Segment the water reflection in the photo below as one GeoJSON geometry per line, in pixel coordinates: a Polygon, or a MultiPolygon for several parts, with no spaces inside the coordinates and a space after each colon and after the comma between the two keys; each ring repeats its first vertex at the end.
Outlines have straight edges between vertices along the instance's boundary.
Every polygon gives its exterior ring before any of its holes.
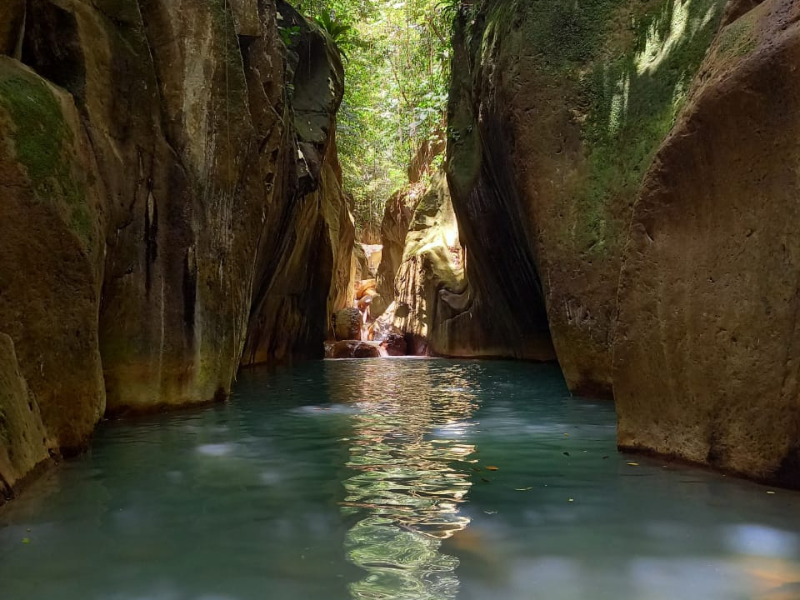
{"type": "Polygon", "coordinates": [[[353,599],[420,600],[448,600],[456,597],[459,583],[455,573],[459,560],[440,551],[442,541],[467,527],[470,519],[459,512],[471,485],[469,472],[475,447],[461,441],[473,423],[468,422],[476,408],[475,393],[471,391],[464,373],[457,369],[432,377],[429,370],[416,369],[413,381],[408,381],[408,371],[396,372],[401,362],[385,361],[375,374],[379,379],[364,379],[362,397],[368,397],[376,388],[382,391],[378,398],[357,402],[361,410],[353,417],[348,468],[356,473],[343,482],[347,494],[341,506],[343,513],[358,520],[346,534],[346,552],[350,561],[367,572],[367,576],[349,586],[353,599]]]}

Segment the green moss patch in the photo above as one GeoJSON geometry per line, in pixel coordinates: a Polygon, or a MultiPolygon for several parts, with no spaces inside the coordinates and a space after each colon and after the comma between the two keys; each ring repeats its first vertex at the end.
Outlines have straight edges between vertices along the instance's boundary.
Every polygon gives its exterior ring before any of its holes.
{"type": "Polygon", "coordinates": [[[68,208],[69,219],[68,224],[79,237],[89,246],[93,241],[93,225],[90,213],[85,204],[86,190],[82,183],[76,181],[73,174],[71,153],[74,145],[74,137],[64,118],[62,105],[46,84],[34,76],[20,72],[5,76],[0,72],[0,107],[8,116],[13,124],[11,135],[17,160],[24,166],[36,196],[41,201],[54,201],[62,198],[68,208]]]}
{"type": "Polygon", "coordinates": [[[580,242],[590,249],[616,248],[623,242],[625,220],[615,219],[614,210],[626,212],[634,201],[643,178],[655,154],[673,126],[694,77],[717,30],[724,5],[723,0],[668,0],[657,2],[651,0],[645,13],[631,13],[621,20],[618,14],[612,22],[628,20],[631,36],[607,35],[610,43],[597,49],[598,55],[579,77],[580,97],[587,110],[583,131],[589,162],[589,177],[585,189],[579,191],[579,211],[583,217],[577,233],[584,238],[580,242]]]}
{"type": "Polygon", "coordinates": [[[588,168],[577,189],[573,190],[577,214],[574,223],[565,223],[564,235],[572,237],[579,249],[589,252],[616,250],[624,241],[628,213],[653,157],[675,122],[691,83],[717,31],[726,0],[554,0],[529,2],[510,14],[506,11],[516,3],[508,0],[487,9],[480,60],[489,60],[497,39],[501,40],[499,64],[517,61],[521,64],[533,62],[548,90],[559,90],[548,97],[562,97],[580,129],[588,168]]]}
{"type": "Polygon", "coordinates": [[[718,55],[725,58],[739,58],[745,56],[750,53],[756,48],[758,40],[755,29],[756,18],[754,10],[745,15],[724,28],[720,34],[718,49],[718,55]]]}

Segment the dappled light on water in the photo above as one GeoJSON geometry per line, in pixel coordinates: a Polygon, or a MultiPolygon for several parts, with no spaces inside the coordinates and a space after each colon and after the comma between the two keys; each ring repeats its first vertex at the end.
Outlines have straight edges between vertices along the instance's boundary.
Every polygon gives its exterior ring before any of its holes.
{"type": "MultiPolygon", "coordinates": [[[[403,377],[407,370],[401,363],[393,361],[380,365],[382,382],[402,382],[402,386],[384,387],[380,398],[359,403],[363,411],[353,417],[349,466],[356,474],[343,481],[347,494],[342,504],[343,513],[360,519],[347,533],[346,549],[349,560],[369,573],[366,578],[350,585],[355,599],[390,598],[398,600],[444,600],[457,597],[458,581],[455,575],[459,560],[440,551],[442,540],[467,527],[470,520],[459,510],[471,486],[470,468],[474,445],[462,443],[476,405],[468,383],[458,369],[434,380],[428,372],[420,370],[411,377],[403,377]]],[[[369,378],[362,385],[369,386],[369,378]]]]}

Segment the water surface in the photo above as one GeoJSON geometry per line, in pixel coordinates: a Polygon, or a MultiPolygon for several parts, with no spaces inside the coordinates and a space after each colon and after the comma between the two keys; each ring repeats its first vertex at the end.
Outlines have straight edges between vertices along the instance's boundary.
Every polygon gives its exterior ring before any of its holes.
{"type": "Polygon", "coordinates": [[[88,456],[55,467],[0,513],[0,599],[5,600],[578,600],[736,600],[800,598],[800,496],[698,470],[615,453],[615,418],[612,405],[570,397],[556,366],[518,363],[399,359],[311,363],[277,373],[256,370],[243,373],[230,404],[177,414],[103,425],[88,456]]]}

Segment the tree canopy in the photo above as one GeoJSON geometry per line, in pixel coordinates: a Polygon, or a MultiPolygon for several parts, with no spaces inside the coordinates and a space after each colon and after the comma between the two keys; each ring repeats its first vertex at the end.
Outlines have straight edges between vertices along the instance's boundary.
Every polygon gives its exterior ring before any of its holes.
{"type": "Polygon", "coordinates": [[[408,182],[407,168],[417,150],[426,142],[443,141],[451,52],[451,26],[458,0],[292,0],[298,11],[313,19],[330,34],[343,54],[345,65],[345,96],[339,115],[338,141],[345,191],[353,196],[357,226],[361,235],[376,231],[380,224],[385,202],[393,191],[408,182]]]}

